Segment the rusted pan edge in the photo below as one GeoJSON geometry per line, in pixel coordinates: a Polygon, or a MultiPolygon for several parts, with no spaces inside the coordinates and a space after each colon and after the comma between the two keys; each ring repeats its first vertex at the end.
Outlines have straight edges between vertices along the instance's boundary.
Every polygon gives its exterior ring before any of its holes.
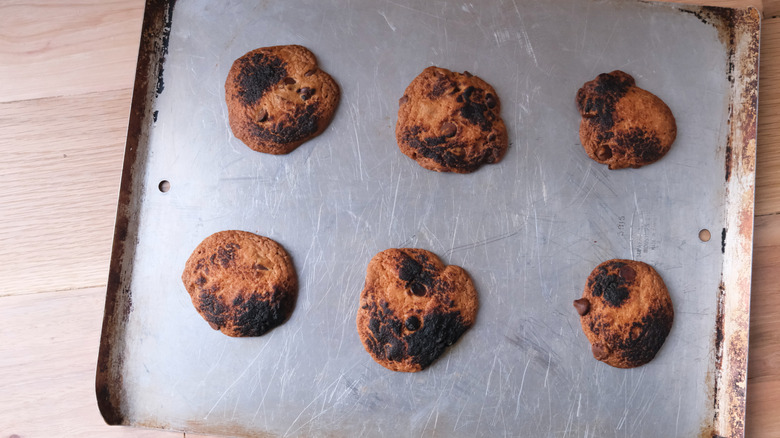
{"type": "Polygon", "coordinates": [[[170,18],[175,0],[147,0],[145,8],[128,128],[109,273],[107,283],[106,299],[97,365],[95,387],[98,406],[102,416],[109,425],[127,424],[122,370],[125,347],[124,330],[132,305],[129,282],[131,277],[133,259],[137,240],[139,191],[143,189],[143,170],[145,166],[149,119],[155,95],[162,88],[161,73],[167,46],[167,39],[170,29],[170,18]]]}
{"type": "Polygon", "coordinates": [[[757,9],[749,8],[733,11],[730,69],[731,89],[729,138],[726,154],[726,224],[722,234],[724,261],[717,319],[716,354],[717,362],[715,382],[714,419],[714,437],[740,437],[744,436],[747,377],[748,344],[752,258],[758,92],[760,26],[761,16],[757,9]]]}

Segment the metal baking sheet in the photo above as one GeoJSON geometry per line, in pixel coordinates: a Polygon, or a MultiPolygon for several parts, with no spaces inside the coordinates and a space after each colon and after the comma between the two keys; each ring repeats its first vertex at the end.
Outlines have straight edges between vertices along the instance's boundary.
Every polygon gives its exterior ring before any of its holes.
{"type": "Polygon", "coordinates": [[[98,404],[107,423],[239,436],[609,436],[642,437],[739,436],[743,433],[752,234],[759,25],[759,12],[626,1],[562,0],[423,1],[419,0],[276,0],[215,3],[203,0],[153,1],[147,3],[128,138],[96,381],[98,404]],[[354,322],[368,260],[378,252],[391,247],[418,247],[434,251],[447,263],[465,267],[477,286],[481,305],[475,326],[426,371],[412,374],[390,372],[372,361],[358,338],[354,322]],[[342,88],[342,101],[328,130],[285,157],[254,153],[230,134],[224,97],[224,81],[232,61],[250,49],[281,44],[307,45],[342,88]],[[234,339],[212,330],[195,311],[179,278],[186,259],[202,238],[226,228],[246,230],[273,238],[291,253],[301,284],[296,310],[287,323],[261,338],[234,339]],[[429,65],[470,72],[492,83],[500,96],[511,145],[503,161],[466,176],[426,171],[399,152],[394,137],[397,101],[412,78],[429,65]],[[609,258],[630,258],[653,264],[665,280],[675,305],[676,321],[664,346],[651,364],[625,371],[594,361],[572,305],[592,268],[609,258]],[[673,149],[660,162],[637,170],[611,171],[587,158],[579,143],[574,94],[585,81],[619,68],[671,106],[679,131],[673,149]],[[705,228],[713,237],[705,243],[697,235],[705,228]]]}

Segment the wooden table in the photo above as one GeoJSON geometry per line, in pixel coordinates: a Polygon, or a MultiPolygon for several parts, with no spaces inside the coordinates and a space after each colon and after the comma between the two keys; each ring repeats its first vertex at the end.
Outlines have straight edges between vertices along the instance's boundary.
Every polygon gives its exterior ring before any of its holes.
{"type": "MultiPolygon", "coordinates": [[[[94,392],[94,380],[114,222],[133,79],[143,12],[143,0],[42,0],[36,1],[4,0],[0,6],[0,437],[100,436],[176,436],[180,433],[106,426],[97,409],[94,392]]],[[[761,51],[759,129],[746,437],[780,436],[780,251],[780,0],[700,0],[703,4],[733,6],[755,5],[764,12],[761,51]]]]}

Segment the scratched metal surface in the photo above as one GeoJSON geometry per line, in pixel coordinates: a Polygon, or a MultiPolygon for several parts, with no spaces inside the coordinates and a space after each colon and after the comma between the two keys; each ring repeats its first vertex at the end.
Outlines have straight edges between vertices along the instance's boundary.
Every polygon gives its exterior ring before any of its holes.
{"type": "Polygon", "coordinates": [[[137,237],[124,292],[130,307],[123,323],[121,386],[125,424],[231,435],[314,436],[695,436],[712,422],[717,297],[723,262],[720,233],[724,226],[724,183],[729,93],[728,52],[712,25],[672,5],[588,0],[458,2],[409,0],[226,2],[180,0],[175,4],[161,91],[145,114],[139,190],[135,192],[137,237]],[[468,270],[478,288],[481,305],[476,325],[427,370],[416,374],[393,373],[374,363],[361,345],[354,322],[367,263],[375,253],[390,247],[423,247],[468,270]],[[285,157],[254,153],[231,135],[224,100],[224,81],[233,59],[256,47],[294,43],[309,47],[342,88],[342,102],[328,130],[285,157]],[[294,259],[301,285],[296,310],[286,324],[259,338],[233,339],[212,330],[195,311],[179,277],[189,253],[205,236],[224,229],[242,229],[271,237],[285,246],[294,259]],[[504,160],[466,176],[426,171],[399,152],[394,137],[397,101],[412,78],[430,64],[470,72],[490,82],[500,95],[511,146],[504,160]],[[668,285],[677,312],[672,332],[654,362],[634,370],[615,369],[593,360],[572,305],[592,267],[609,258],[634,258],[654,265],[668,285]],[[639,85],[664,99],[676,116],[679,133],[673,149],[662,161],[638,170],[610,171],[588,159],[579,145],[574,95],[583,82],[616,68],[632,73],[639,85]],[[706,227],[714,239],[702,243],[697,235],[706,227]],[[161,180],[171,181],[168,193],[157,190],[161,180]]]}

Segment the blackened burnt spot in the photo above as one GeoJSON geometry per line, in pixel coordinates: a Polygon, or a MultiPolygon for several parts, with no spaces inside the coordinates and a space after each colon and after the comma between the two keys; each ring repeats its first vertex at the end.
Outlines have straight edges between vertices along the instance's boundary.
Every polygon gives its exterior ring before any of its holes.
{"type": "Polygon", "coordinates": [[[468,328],[464,323],[459,312],[450,312],[448,313],[431,313],[423,318],[422,328],[404,337],[408,351],[413,363],[418,364],[424,369],[436,360],[447,348],[455,343],[468,328]]]}
{"type": "Polygon", "coordinates": [[[657,136],[640,128],[631,128],[626,132],[622,132],[617,135],[615,139],[616,144],[628,151],[633,151],[633,154],[642,161],[647,163],[656,161],[662,157],[664,152],[661,147],[660,141],[657,136]]]}
{"type": "Polygon", "coordinates": [[[271,141],[281,145],[293,143],[304,140],[311,137],[317,132],[318,128],[319,119],[316,115],[319,106],[316,102],[302,107],[297,107],[293,115],[275,123],[261,125],[252,125],[252,134],[262,139],[271,141]]]}
{"type": "Polygon", "coordinates": [[[598,273],[592,282],[588,282],[592,290],[592,295],[596,297],[602,297],[605,302],[614,307],[620,307],[624,301],[629,297],[629,289],[625,287],[625,280],[617,274],[611,274],[607,272],[610,268],[618,270],[626,265],[621,262],[614,262],[600,268],[598,273]]]}
{"type": "Polygon", "coordinates": [[[620,71],[617,71],[609,73],[602,73],[596,78],[596,82],[594,90],[597,93],[603,95],[611,95],[618,99],[624,96],[631,87],[636,84],[632,76],[620,71]]]}
{"type": "Polygon", "coordinates": [[[385,314],[374,307],[372,310],[372,315],[369,320],[368,327],[371,332],[372,336],[367,344],[373,355],[378,358],[382,358],[393,361],[403,361],[405,358],[406,347],[400,336],[402,329],[402,323],[396,318],[389,315],[385,314]]]}
{"type": "Polygon", "coordinates": [[[476,98],[482,97],[483,93],[482,90],[478,90],[472,86],[468,86],[459,97],[463,99],[463,105],[460,109],[460,115],[469,122],[480,127],[484,131],[492,130],[492,121],[484,114],[489,111],[487,105],[473,101],[472,97],[476,91],[476,98]]]}
{"type": "Polygon", "coordinates": [[[224,326],[228,309],[216,295],[210,289],[202,292],[199,296],[200,301],[199,308],[201,315],[209,322],[220,327],[224,326]]]}
{"type": "Polygon", "coordinates": [[[260,336],[283,323],[292,312],[295,294],[278,288],[269,296],[265,298],[260,294],[254,293],[247,298],[244,302],[237,306],[235,313],[235,327],[241,336],[260,336]]]}
{"type": "Polygon", "coordinates": [[[366,345],[375,357],[396,362],[400,362],[411,358],[412,363],[419,364],[423,370],[434,361],[445,351],[447,347],[455,343],[468,328],[463,322],[459,312],[435,313],[425,316],[422,322],[415,315],[404,322],[384,314],[377,307],[372,307],[373,313],[368,322],[368,327],[372,335],[366,339],[366,345]],[[402,336],[403,327],[408,328],[412,333],[402,336]]]}
{"type": "Polygon", "coordinates": [[[456,86],[456,85],[452,80],[445,76],[440,76],[433,84],[427,96],[431,99],[437,99],[456,86]]]}
{"type": "Polygon", "coordinates": [[[595,79],[585,84],[578,92],[576,97],[576,101],[579,111],[583,117],[591,117],[595,118],[596,122],[602,130],[610,130],[614,125],[613,114],[615,110],[615,105],[628,91],[635,83],[633,78],[628,74],[621,72],[602,73],[595,79]]]}
{"type": "Polygon", "coordinates": [[[195,280],[195,284],[198,286],[202,287],[207,281],[207,279],[203,276],[199,276],[198,279],[195,280]]]}
{"type": "Polygon", "coordinates": [[[408,283],[412,281],[418,277],[423,271],[423,266],[411,257],[404,254],[402,259],[400,263],[399,274],[398,274],[400,279],[408,283]]]}
{"type": "Polygon", "coordinates": [[[616,342],[616,349],[621,352],[622,357],[628,362],[635,366],[637,366],[647,363],[654,358],[662,346],[671,328],[673,320],[673,315],[662,309],[656,308],[650,310],[649,314],[642,318],[641,322],[634,322],[631,328],[628,332],[630,336],[625,337],[616,342]]]}
{"type": "Polygon", "coordinates": [[[224,246],[218,248],[216,253],[212,255],[210,259],[212,263],[216,264],[220,264],[223,268],[227,268],[230,264],[235,258],[236,250],[240,249],[240,245],[233,243],[229,243],[224,246]]]}
{"type": "Polygon", "coordinates": [[[388,302],[384,300],[380,302],[380,306],[384,315],[393,315],[394,311],[389,307],[389,303],[388,302]]]}
{"type": "Polygon", "coordinates": [[[725,254],[726,244],[727,229],[724,227],[722,230],[721,249],[723,254],[725,254]]]}
{"type": "Polygon", "coordinates": [[[423,255],[420,255],[421,259],[419,261],[403,253],[400,261],[398,273],[400,280],[406,282],[406,287],[411,289],[412,293],[418,296],[425,295],[427,288],[433,287],[434,279],[432,273],[427,270],[423,264],[427,262],[427,258],[423,255]]]}
{"type": "Polygon", "coordinates": [[[239,60],[239,71],[236,80],[238,84],[238,93],[245,104],[251,105],[258,101],[268,89],[279,82],[287,76],[286,63],[276,57],[257,52],[239,60]]]}
{"type": "Polygon", "coordinates": [[[448,169],[456,170],[464,172],[472,172],[479,168],[482,164],[495,162],[496,147],[492,147],[484,148],[479,155],[468,157],[454,153],[455,150],[463,149],[467,146],[462,142],[458,141],[454,138],[447,138],[446,136],[430,137],[421,138],[420,134],[422,130],[418,125],[405,130],[401,140],[416,152],[417,155],[427,158],[448,169]]]}

